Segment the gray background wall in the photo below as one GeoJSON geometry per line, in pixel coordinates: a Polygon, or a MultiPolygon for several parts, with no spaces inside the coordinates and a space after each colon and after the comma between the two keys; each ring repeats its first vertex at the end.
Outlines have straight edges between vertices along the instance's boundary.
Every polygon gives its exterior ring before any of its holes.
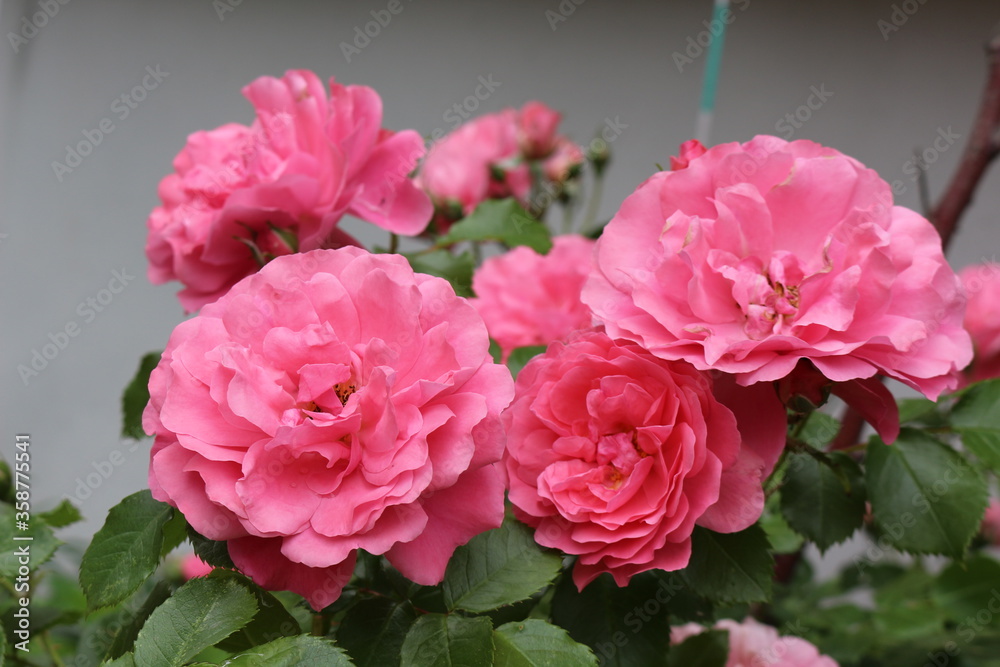
{"type": "MultiPolygon", "coordinates": [[[[5,0],[0,7],[0,284],[3,325],[0,354],[3,453],[11,459],[15,432],[31,433],[35,506],[74,496],[88,520],[71,534],[90,535],[101,525],[106,510],[126,494],[144,487],[148,445],[119,440],[119,396],[143,352],[161,348],[183,315],[171,286],[151,286],[145,278],[145,218],[157,203],[156,188],[189,133],[232,121],[250,123],[253,113],[239,89],[257,76],[299,68],[374,87],[383,97],[388,128],[414,128],[424,134],[449,126],[446,111],[475,92],[480,75],[501,83],[480,113],[539,99],[565,112],[564,130],[584,144],[609,118],[627,126],[613,144],[614,157],[600,214],[608,218],[631,191],[693,134],[705,54],[679,70],[673,56],[697,40],[711,12],[711,1],[646,3],[586,0],[554,27],[545,12],[560,12],[559,0],[505,2],[402,0],[402,9],[349,63],[341,49],[389,0],[266,3],[262,0],[127,2],[120,0],[44,0],[59,10],[15,52],[8,33],[22,30],[22,19],[42,10],[37,0],[5,0]],[[78,166],[58,179],[51,165],[107,118],[115,126],[78,166]],[[56,334],[75,324],[80,332],[26,385],[17,371],[56,334]],[[142,82],[147,66],[169,73],[125,118],[115,100],[142,82]],[[136,277],[98,313],[86,301],[100,296],[116,270],[136,277]]],[[[915,147],[928,148],[943,133],[961,136],[929,165],[930,190],[937,195],[956,165],[984,83],[983,43],[1000,18],[1000,3],[965,0],[804,2],[792,0],[735,1],[725,49],[712,141],[747,140],[756,133],[787,133],[780,121],[807,103],[814,87],[832,93],[793,134],[839,148],[907,187],[897,202],[918,208],[917,188],[906,166],[915,147]]],[[[996,256],[1000,242],[1000,169],[993,168],[955,242],[950,256],[957,267],[996,256]]]]}

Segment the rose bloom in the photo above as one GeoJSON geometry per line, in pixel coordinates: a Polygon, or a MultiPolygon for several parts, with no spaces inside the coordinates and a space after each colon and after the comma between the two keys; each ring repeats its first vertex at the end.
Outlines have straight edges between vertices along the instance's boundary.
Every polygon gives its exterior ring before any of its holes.
{"type": "Polygon", "coordinates": [[[562,183],[578,174],[586,158],[581,147],[565,137],[557,140],[554,150],[543,162],[543,171],[546,178],[555,183],[562,183]]]}
{"type": "Polygon", "coordinates": [[[616,342],[600,331],[580,332],[567,343],[553,343],[545,353],[530,361],[518,375],[514,401],[504,415],[509,437],[505,458],[510,500],[519,519],[536,528],[536,542],[578,556],[572,578],[580,590],[603,572],[609,572],[619,586],[625,586],[633,575],[651,569],[676,570],[687,566],[691,553],[691,534],[696,524],[718,532],[734,532],[747,528],[759,518],[764,504],[761,482],[773,467],[785,441],[785,412],[773,393],[731,386],[732,390],[743,391],[739,431],[737,415],[715,398],[709,377],[686,363],[660,360],[633,343],[616,342]]]}
{"type": "Polygon", "coordinates": [[[966,292],[967,300],[964,324],[972,338],[975,354],[972,364],[965,370],[965,378],[969,383],[992,378],[1000,377],[1000,264],[985,263],[964,268],[959,274],[966,292]]]}
{"type": "MultiPolygon", "coordinates": [[[[820,654],[815,646],[803,639],[792,636],[780,637],[776,629],[748,617],[741,623],[728,619],[718,620],[713,629],[728,631],[729,641],[729,655],[724,667],[838,667],[838,663],[831,658],[820,654]]],[[[671,643],[675,645],[694,635],[700,634],[706,630],[703,626],[693,623],[671,628],[671,643]]]]}
{"type": "Polygon", "coordinates": [[[557,127],[561,120],[561,114],[538,101],[531,101],[526,103],[518,113],[517,125],[520,148],[525,158],[531,160],[544,158],[551,154],[556,147],[557,135],[557,127]]]}
{"type": "Polygon", "coordinates": [[[491,338],[499,344],[506,358],[513,349],[526,346],[543,345],[563,338],[573,331],[590,327],[592,322],[591,310],[580,301],[580,292],[590,270],[594,242],[580,235],[556,236],[549,254],[540,255],[531,248],[520,246],[500,255],[486,259],[473,275],[473,289],[478,297],[470,300],[483,318],[491,338]]]}
{"type": "Polygon", "coordinates": [[[319,610],[336,599],[353,571],[357,549],[384,555],[403,574],[419,584],[438,584],[455,547],[502,522],[504,486],[498,462],[505,443],[499,415],[513,397],[513,383],[507,368],[492,363],[485,326],[475,310],[442,279],[414,273],[400,255],[372,255],[354,246],[279,257],[175,329],[159,364],[150,377],[150,401],[143,415],[144,429],[154,436],[148,479],[154,497],[179,509],[193,528],[211,540],[226,540],[233,563],[264,588],[295,590],[319,610]]]}
{"type": "Polygon", "coordinates": [[[992,497],[988,505],[981,523],[981,532],[985,539],[995,545],[1000,546],[1000,501],[992,497]]]}
{"type": "Polygon", "coordinates": [[[198,577],[205,576],[214,570],[213,566],[207,563],[195,554],[187,554],[181,561],[180,566],[182,579],[186,581],[198,577]]]}
{"type": "Polygon", "coordinates": [[[706,150],[689,144],[673,171],[656,173],[628,197],[597,243],[596,266],[581,296],[605,324],[610,335],[636,341],[663,359],[684,359],[697,367],[735,374],[742,385],[782,379],[793,372],[816,373],[835,383],[855,381],[848,390],[864,396],[844,397],[855,404],[878,402],[881,432],[894,440],[899,418],[890,394],[873,376],[884,373],[933,398],[956,385],[956,374],[971,358],[969,335],[961,328],[963,299],[959,281],[943,256],[939,237],[930,223],[912,210],[893,206],[890,186],[855,159],[809,141],[790,142],[761,135],[746,144],[729,143],[706,150]]]}
{"type": "Polygon", "coordinates": [[[290,70],[283,78],[261,77],[242,89],[257,115],[251,127],[235,124],[192,134],[173,164],[175,171],[161,181],[158,192],[163,203],[150,214],[146,252],[150,263],[148,274],[154,284],[179,279],[185,286],[178,296],[188,313],[220,297],[238,280],[258,270],[261,263],[274,256],[299,251],[357,243],[336,227],[343,214],[350,214],[396,233],[410,235],[421,233],[433,215],[428,197],[406,177],[424,153],[422,138],[412,129],[396,133],[381,128],[383,102],[373,89],[362,86],[344,86],[331,79],[329,97],[318,77],[307,70],[290,70]],[[275,228],[294,238],[290,243],[275,228]],[[256,246],[259,256],[247,244],[256,246]]]}

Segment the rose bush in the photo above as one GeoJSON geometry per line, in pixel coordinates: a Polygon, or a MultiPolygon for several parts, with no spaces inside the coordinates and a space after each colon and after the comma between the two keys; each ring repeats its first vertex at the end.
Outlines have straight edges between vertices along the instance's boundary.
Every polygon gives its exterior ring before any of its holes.
{"type": "Polygon", "coordinates": [[[343,215],[351,214],[395,233],[410,235],[420,233],[431,219],[432,208],[427,196],[406,177],[424,153],[422,138],[412,129],[394,133],[382,128],[382,102],[375,90],[362,86],[344,86],[331,79],[329,97],[318,76],[306,70],[291,70],[281,78],[261,77],[242,89],[257,114],[251,127],[235,124],[192,134],[174,161],[175,172],[164,178],[158,187],[162,205],[153,210],[148,221],[149,280],[158,284],[178,279],[185,286],[178,296],[186,311],[194,311],[225,293],[235,282],[257,270],[264,261],[277,255],[356,243],[336,226],[343,215]]]}
{"type": "Polygon", "coordinates": [[[509,437],[505,458],[510,498],[519,519],[536,528],[535,538],[540,544],[579,556],[572,577],[580,590],[602,572],[610,572],[621,587],[635,574],[651,569],[676,570],[686,566],[691,554],[691,534],[696,523],[722,533],[745,529],[758,519],[765,503],[761,483],[773,467],[784,444],[784,414],[777,402],[755,402],[757,420],[742,440],[735,415],[714,397],[710,380],[687,363],[660,360],[632,343],[617,343],[602,332],[583,332],[566,343],[555,343],[525,366],[517,378],[515,399],[504,415],[509,437]]]}
{"type": "Polygon", "coordinates": [[[581,236],[567,235],[554,238],[552,249],[544,256],[523,245],[506,253],[488,259],[474,272],[472,285],[477,298],[470,300],[483,318],[492,339],[498,343],[506,356],[514,349],[527,346],[544,345],[563,338],[573,331],[591,327],[591,310],[580,301],[580,293],[591,267],[594,242],[581,236]]]}
{"type": "MultiPolygon", "coordinates": [[[[864,380],[880,374],[895,378],[934,399],[957,384],[957,374],[971,359],[969,336],[961,327],[963,298],[959,281],[943,257],[940,238],[929,222],[913,211],[893,205],[889,185],[855,159],[807,140],[790,142],[760,135],[746,144],[730,143],[706,149],[688,143],[673,171],[656,173],[627,198],[598,241],[595,269],[583,291],[583,299],[605,323],[610,335],[636,341],[662,359],[684,359],[700,369],[734,374],[742,385],[783,379],[806,359],[827,380],[837,382],[864,380]]],[[[863,383],[866,402],[874,397],[886,405],[895,403],[879,383],[863,383]]],[[[881,430],[894,439],[893,419],[882,419],[881,430]]]]}
{"type": "Polygon", "coordinates": [[[150,400],[143,417],[144,429],[155,436],[148,478],[154,497],[178,508],[196,531],[213,540],[227,540],[232,562],[264,588],[295,590],[319,610],[336,599],[352,573],[357,549],[383,555],[410,580],[426,584],[439,583],[455,546],[502,522],[504,489],[501,472],[492,464],[500,459],[505,441],[499,413],[511,401],[513,386],[509,371],[489,358],[487,331],[475,310],[442,279],[414,273],[403,258],[348,247],[279,257],[176,328],[150,381],[150,400]]]}

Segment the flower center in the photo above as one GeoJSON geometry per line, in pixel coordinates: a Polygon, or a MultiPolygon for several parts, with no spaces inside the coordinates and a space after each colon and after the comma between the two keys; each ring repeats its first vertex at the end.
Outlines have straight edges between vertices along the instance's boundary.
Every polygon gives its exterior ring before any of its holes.
{"type": "Polygon", "coordinates": [[[348,399],[356,390],[356,384],[352,381],[348,381],[341,383],[334,384],[334,390],[342,405],[346,405],[348,399]]]}

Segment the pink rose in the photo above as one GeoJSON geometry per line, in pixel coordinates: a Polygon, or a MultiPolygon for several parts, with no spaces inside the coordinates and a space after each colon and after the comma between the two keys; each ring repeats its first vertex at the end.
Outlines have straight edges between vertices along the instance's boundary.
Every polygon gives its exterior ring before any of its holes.
{"type": "Polygon", "coordinates": [[[150,262],[149,279],[156,284],[179,279],[185,286],[178,296],[186,311],[193,311],[223,295],[236,281],[256,271],[261,263],[277,255],[356,243],[336,227],[341,217],[348,213],[396,233],[412,235],[423,231],[432,216],[432,207],[426,195],[406,177],[424,152],[422,138],[412,129],[396,133],[381,128],[382,102],[375,90],[361,86],[343,86],[330,79],[330,98],[317,76],[306,70],[291,70],[282,78],[260,77],[242,90],[257,112],[252,127],[234,124],[192,134],[174,161],[174,172],[163,179],[158,190],[163,204],[152,211],[148,223],[147,255],[150,262]],[[293,240],[285,240],[275,227],[293,240]]]}
{"type": "MultiPolygon", "coordinates": [[[[698,156],[690,149],[686,168],[654,174],[625,201],[597,243],[596,266],[581,296],[613,336],[636,341],[663,359],[683,359],[700,368],[735,374],[742,385],[782,379],[806,359],[827,379],[838,383],[870,378],[880,373],[898,379],[933,399],[956,384],[956,374],[972,357],[968,334],[961,328],[963,298],[959,281],[943,257],[940,238],[929,222],[911,210],[893,206],[890,185],[852,158],[809,141],[789,142],[761,135],[746,144],[721,144],[698,156]]],[[[863,388],[868,393],[880,391],[869,381],[863,388]]]]}
{"type": "Polygon", "coordinates": [[[704,154],[707,150],[700,141],[693,139],[681,144],[679,151],[679,156],[671,156],[670,161],[671,170],[676,171],[687,167],[690,161],[704,154]]]}
{"type": "Polygon", "coordinates": [[[214,568],[200,558],[195,554],[189,554],[181,560],[180,566],[182,578],[186,581],[198,577],[204,576],[212,572],[214,568]]]}
{"type": "MultiPolygon", "coordinates": [[[[838,663],[831,658],[820,654],[815,646],[802,638],[791,636],[780,637],[776,629],[748,617],[741,623],[728,619],[722,619],[714,625],[714,629],[728,631],[729,641],[729,654],[725,667],[838,667],[838,663]]],[[[689,637],[700,634],[706,630],[703,626],[693,623],[671,628],[671,643],[677,645],[689,637]]]]}
{"type": "Polygon", "coordinates": [[[544,176],[554,183],[562,183],[578,173],[586,159],[583,151],[580,146],[566,138],[559,138],[553,151],[543,162],[544,176]]]}
{"type": "Polygon", "coordinates": [[[544,158],[551,154],[556,146],[557,135],[556,131],[561,119],[561,114],[538,101],[529,101],[523,106],[518,115],[517,124],[519,144],[524,157],[531,160],[544,158]]]}
{"type": "Polygon", "coordinates": [[[589,308],[580,301],[580,293],[591,267],[594,242],[581,236],[568,235],[554,238],[553,249],[544,256],[525,246],[521,246],[501,255],[487,259],[473,276],[473,289],[478,297],[470,300],[482,316],[490,335],[502,348],[505,356],[518,347],[544,345],[563,338],[573,331],[590,327],[592,317],[589,308]]]}
{"type": "Polygon", "coordinates": [[[510,500],[519,519],[536,528],[537,543],[579,556],[572,573],[580,590],[603,572],[610,572],[619,586],[625,586],[633,575],[651,569],[676,570],[687,566],[691,553],[691,534],[696,524],[721,533],[745,529],[758,519],[765,503],[760,483],[774,466],[785,440],[785,412],[772,391],[770,403],[761,392],[735,387],[752,413],[741,438],[735,414],[714,397],[710,380],[687,363],[660,360],[633,343],[615,342],[602,332],[583,332],[566,343],[555,343],[525,366],[517,378],[514,401],[504,415],[509,437],[505,458],[510,500]]]}
{"type": "Polygon", "coordinates": [[[991,498],[981,523],[981,532],[986,539],[991,543],[1000,547],[1000,500],[991,498]]]}
{"type": "Polygon", "coordinates": [[[470,213],[485,199],[513,196],[525,203],[531,190],[530,174],[526,165],[520,162],[517,132],[517,112],[511,108],[498,112],[485,115],[464,124],[432,146],[418,174],[417,181],[429,194],[439,209],[458,208],[464,216],[470,213]]]}
{"type": "Polygon", "coordinates": [[[231,558],[237,567],[267,589],[293,589],[318,610],[335,600],[352,574],[357,549],[385,555],[404,575],[421,584],[439,583],[454,547],[502,522],[504,487],[499,462],[505,442],[499,414],[512,399],[513,385],[508,369],[491,362],[486,329],[476,311],[442,279],[414,273],[400,255],[372,255],[354,246],[279,257],[175,329],[149,384],[151,398],[144,414],[144,429],[155,436],[148,478],[154,497],[178,508],[196,531],[213,540],[227,540],[231,558]]]}
{"type": "Polygon", "coordinates": [[[972,338],[975,354],[972,364],[965,372],[966,379],[971,382],[1000,377],[1000,264],[985,263],[964,268],[959,274],[967,296],[967,301],[964,325],[972,338]]]}

